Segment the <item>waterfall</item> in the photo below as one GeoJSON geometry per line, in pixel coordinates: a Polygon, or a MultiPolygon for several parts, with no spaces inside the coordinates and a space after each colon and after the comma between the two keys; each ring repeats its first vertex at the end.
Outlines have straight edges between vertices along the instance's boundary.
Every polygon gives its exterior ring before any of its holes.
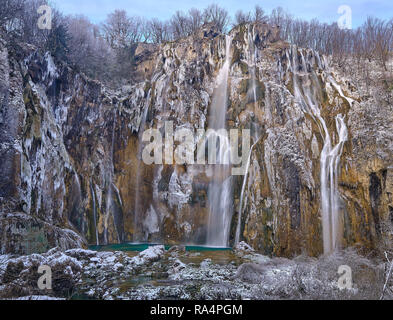
{"type": "Polygon", "coordinates": [[[254,51],[254,64],[252,70],[252,82],[253,88],[254,104],[255,108],[254,112],[255,112],[258,104],[257,100],[256,85],[256,72],[257,54],[257,49],[255,46],[254,51]]]}
{"type": "Polygon", "coordinates": [[[112,184],[113,186],[114,172],[114,150],[115,134],[115,130],[117,118],[117,111],[118,110],[114,109],[113,124],[112,128],[111,147],[111,151],[109,175],[107,183],[108,187],[107,187],[106,210],[105,222],[104,227],[104,238],[105,244],[108,244],[108,230],[109,216],[111,211],[114,223],[115,230],[117,234],[118,241],[120,244],[120,234],[117,228],[117,226],[114,213],[115,209],[113,203],[113,189],[112,184]]]}
{"type": "MultiPolygon", "coordinates": [[[[243,205],[245,193],[246,186],[248,178],[250,164],[253,150],[260,140],[256,132],[254,139],[255,143],[251,147],[246,166],[246,169],[244,177],[241,191],[239,207],[238,212],[238,217],[236,233],[235,238],[235,246],[240,242],[241,224],[243,211],[243,205]]],[[[257,54],[257,48],[254,43],[254,34],[249,31],[248,34],[248,39],[250,50],[250,55],[249,64],[251,71],[252,91],[253,95],[255,112],[258,107],[258,102],[256,90],[256,76],[257,54]]]]}
{"type": "MultiPolygon", "coordinates": [[[[310,77],[305,59],[302,51],[300,51],[301,59],[301,68],[302,72],[299,72],[299,67],[297,59],[297,49],[293,46],[292,55],[292,66],[295,97],[300,103],[303,108],[314,120],[318,126],[321,134],[324,139],[324,145],[321,154],[320,164],[321,168],[320,174],[321,186],[322,218],[324,252],[328,254],[339,248],[340,240],[342,237],[342,229],[340,223],[340,194],[338,189],[339,167],[344,145],[348,138],[348,131],[345,122],[345,117],[340,114],[336,115],[336,127],[338,134],[339,140],[337,145],[333,146],[330,134],[326,123],[321,114],[321,110],[318,104],[318,97],[316,91],[319,85],[314,73],[314,79],[310,77]],[[301,85],[298,84],[301,78],[301,85]]],[[[352,100],[344,96],[341,89],[330,75],[327,79],[332,86],[339,92],[340,96],[346,99],[351,104],[352,100]]]]}
{"type": "Polygon", "coordinates": [[[321,194],[322,202],[323,224],[324,253],[330,253],[339,247],[339,243],[341,236],[341,229],[339,213],[339,209],[340,195],[338,189],[339,165],[344,145],[348,138],[348,132],[344,121],[344,117],[340,114],[336,118],[336,126],[339,137],[339,142],[333,149],[329,138],[325,140],[325,144],[321,156],[321,194]]]}
{"type": "Polygon", "coordinates": [[[74,169],[75,184],[76,182],[77,192],[77,199],[74,200],[79,201],[82,197],[81,185],[79,177],[76,171],[74,169]]]}
{"type": "MultiPolygon", "coordinates": [[[[218,138],[220,143],[217,149],[217,161],[214,169],[213,176],[208,189],[209,209],[209,219],[207,229],[207,245],[219,247],[224,247],[228,246],[230,227],[232,216],[232,179],[230,167],[230,144],[227,136],[219,135],[218,138]]],[[[213,96],[209,122],[209,128],[217,131],[226,128],[226,119],[228,96],[228,83],[231,60],[230,53],[232,39],[226,35],[226,56],[224,64],[218,74],[216,88],[213,96]]]]}
{"type": "Polygon", "coordinates": [[[140,212],[140,181],[141,177],[140,172],[140,166],[142,159],[141,160],[142,155],[143,147],[142,139],[144,130],[146,123],[149,107],[151,93],[151,89],[150,89],[147,96],[145,105],[143,111],[142,116],[139,128],[138,141],[137,167],[136,170],[136,190],[135,194],[134,215],[134,227],[135,229],[133,235],[133,241],[135,242],[139,241],[138,237],[139,233],[137,232],[138,228],[142,228],[142,224],[140,220],[141,213],[140,212]]]}
{"type": "Polygon", "coordinates": [[[258,139],[252,146],[250,150],[249,156],[247,162],[245,175],[243,181],[241,192],[239,207],[238,215],[237,230],[236,228],[235,245],[236,245],[240,242],[241,224],[243,209],[243,204],[245,192],[245,190],[248,178],[249,169],[251,161],[252,153],[253,150],[260,140],[258,139]]]}
{"type": "Polygon", "coordinates": [[[96,201],[95,192],[94,190],[92,181],[91,180],[90,186],[92,198],[93,206],[93,213],[94,223],[95,231],[96,241],[97,247],[99,244],[99,240],[97,224],[97,218],[96,201]]]}
{"type": "MultiPolygon", "coordinates": [[[[80,214],[83,212],[82,205],[82,194],[81,183],[78,175],[75,169],[74,170],[74,183],[72,193],[72,201],[73,211],[79,212],[80,214]]],[[[84,219],[80,225],[80,226],[84,233],[86,230],[86,225],[84,219]]],[[[71,217],[73,222],[75,222],[75,224],[79,224],[81,222],[77,221],[80,219],[72,219],[75,217],[71,217]]]]}
{"type": "Polygon", "coordinates": [[[252,90],[254,102],[255,112],[258,105],[257,99],[256,84],[256,75],[257,55],[257,48],[254,43],[254,37],[255,39],[254,30],[253,30],[252,34],[249,30],[248,35],[248,39],[250,50],[250,56],[249,61],[250,61],[249,65],[251,70],[251,72],[252,90]]]}

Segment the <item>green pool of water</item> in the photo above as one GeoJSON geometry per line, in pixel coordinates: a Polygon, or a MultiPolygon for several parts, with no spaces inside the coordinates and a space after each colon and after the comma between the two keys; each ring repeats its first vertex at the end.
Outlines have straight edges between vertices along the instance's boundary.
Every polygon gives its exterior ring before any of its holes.
{"type": "MultiPolygon", "coordinates": [[[[96,246],[90,246],[89,249],[95,251],[113,251],[136,252],[141,252],[149,248],[149,247],[159,245],[157,244],[141,244],[126,243],[122,244],[117,244],[100,246],[94,245],[96,246]]],[[[195,246],[191,245],[189,246],[185,246],[186,250],[190,252],[197,251],[195,252],[214,251],[232,251],[232,248],[221,248],[202,246],[195,246]]],[[[165,245],[166,250],[170,249],[172,246],[165,245]]]]}
{"type": "MultiPolygon", "coordinates": [[[[139,270],[138,273],[123,279],[116,279],[113,283],[113,287],[119,288],[120,293],[126,292],[142,285],[147,285],[153,287],[169,287],[178,283],[170,279],[165,266],[171,265],[168,259],[169,253],[162,258],[162,265],[155,266],[150,265],[146,270],[139,270]]],[[[192,245],[185,246],[186,251],[176,255],[180,261],[192,267],[196,268],[200,267],[201,263],[210,259],[212,263],[224,266],[231,264],[241,265],[241,263],[232,248],[222,248],[202,246],[192,245]]],[[[90,250],[105,252],[103,251],[124,251],[129,257],[133,257],[152,246],[155,246],[159,244],[135,243],[124,243],[122,244],[116,244],[101,246],[89,246],[90,250]]],[[[88,297],[83,295],[81,292],[72,299],[88,299],[88,297]]],[[[166,251],[173,246],[165,245],[166,251]]],[[[85,281],[94,281],[94,279],[85,279],[85,281]]]]}

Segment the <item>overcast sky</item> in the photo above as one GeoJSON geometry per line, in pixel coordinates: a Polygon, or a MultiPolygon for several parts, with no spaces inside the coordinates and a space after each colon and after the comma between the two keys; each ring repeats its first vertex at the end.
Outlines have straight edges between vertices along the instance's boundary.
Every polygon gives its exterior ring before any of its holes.
{"type": "Polygon", "coordinates": [[[82,14],[87,16],[94,22],[100,22],[104,20],[107,14],[117,9],[124,9],[131,15],[137,15],[149,18],[156,17],[164,20],[170,18],[173,13],[178,10],[187,11],[193,7],[202,9],[212,3],[216,3],[226,8],[233,16],[237,10],[241,9],[245,11],[249,11],[257,4],[261,6],[265,11],[270,13],[273,8],[281,6],[295,16],[309,20],[316,18],[322,22],[335,22],[339,19],[338,8],[342,5],[347,5],[351,7],[352,11],[353,26],[356,27],[364,22],[368,15],[386,19],[393,18],[393,0],[326,0],[322,1],[316,0],[209,0],[112,0],[53,0],[57,8],[66,14],[82,14]]]}

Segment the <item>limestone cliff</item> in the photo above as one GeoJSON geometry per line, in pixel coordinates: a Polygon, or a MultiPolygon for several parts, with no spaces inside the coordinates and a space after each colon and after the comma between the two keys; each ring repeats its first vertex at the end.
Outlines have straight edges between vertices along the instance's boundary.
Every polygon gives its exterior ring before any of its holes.
{"type": "MultiPolygon", "coordinates": [[[[164,131],[165,121],[172,121],[175,128],[207,129],[217,76],[226,58],[226,36],[205,25],[195,36],[157,46],[141,45],[136,51],[138,77],[136,84],[112,91],[65,65],[55,65],[49,54],[41,55],[28,45],[12,49],[0,41],[0,225],[1,253],[19,253],[42,252],[56,245],[66,248],[81,246],[85,243],[96,244],[141,241],[169,243],[205,243],[209,216],[208,189],[211,176],[199,165],[146,165],[141,160],[141,137],[144,130],[153,127],[164,131]]],[[[310,50],[294,48],[278,38],[278,29],[262,25],[240,25],[229,33],[231,39],[227,121],[227,128],[251,129],[253,147],[246,176],[233,177],[233,211],[229,245],[235,243],[237,236],[265,254],[291,256],[304,251],[313,256],[323,254],[322,206],[321,157],[328,138],[332,145],[342,147],[336,172],[340,246],[357,246],[367,249],[391,245],[393,224],[393,106],[376,90],[372,94],[354,86],[351,76],[336,70],[329,60],[310,50]],[[341,144],[337,122],[342,118],[347,129],[347,139],[341,144]]]]}

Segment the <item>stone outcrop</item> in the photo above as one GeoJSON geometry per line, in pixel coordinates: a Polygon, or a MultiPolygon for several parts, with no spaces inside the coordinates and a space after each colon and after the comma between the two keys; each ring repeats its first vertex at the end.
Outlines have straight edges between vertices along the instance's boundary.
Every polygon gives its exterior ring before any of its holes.
{"type": "MultiPolygon", "coordinates": [[[[158,46],[141,45],[136,48],[136,69],[140,77],[135,84],[113,91],[64,65],[55,65],[49,54],[41,55],[31,47],[8,48],[5,42],[0,42],[0,235],[2,253],[26,253],[44,251],[50,247],[61,246],[65,249],[76,246],[134,241],[162,242],[172,244],[205,242],[209,209],[207,191],[210,179],[205,169],[195,165],[146,165],[141,160],[143,146],[141,139],[143,130],[153,127],[164,131],[166,121],[172,121],[175,128],[206,129],[217,75],[225,59],[225,37],[209,25],[194,36],[158,46]],[[47,244],[44,249],[23,245],[35,234],[47,244]]],[[[295,95],[294,73],[302,80],[314,76],[312,84],[334,145],[338,143],[335,119],[338,114],[345,116],[349,137],[342,154],[339,171],[340,210],[343,232],[341,246],[357,246],[368,249],[391,245],[393,213],[393,136],[393,107],[376,91],[371,96],[352,84],[350,75],[345,75],[334,69],[327,59],[310,50],[294,48],[279,39],[278,30],[267,25],[240,25],[230,32],[232,58],[229,77],[228,128],[251,129],[254,144],[243,200],[241,194],[244,177],[235,177],[233,187],[233,211],[230,244],[234,244],[239,215],[239,203],[243,201],[239,238],[265,254],[287,256],[305,252],[315,257],[323,253],[321,211],[320,155],[325,142],[318,123],[302,107],[295,95]],[[295,66],[293,62],[303,57],[304,61],[295,66]]]]}
{"type": "MultiPolygon", "coordinates": [[[[353,250],[347,250],[317,259],[302,256],[292,260],[284,258],[269,258],[243,246],[235,252],[222,252],[208,258],[200,252],[196,253],[176,250],[165,251],[164,246],[152,247],[132,257],[123,252],[100,252],[77,249],[62,251],[55,247],[46,254],[17,257],[0,256],[0,299],[79,299],[124,300],[220,300],[224,299],[237,300],[265,300],[320,299],[337,300],[380,299],[385,280],[384,273],[389,264],[378,264],[358,255],[353,250]],[[38,268],[42,263],[52,268],[52,290],[38,290],[37,283],[39,277],[38,268]],[[340,290],[337,270],[344,265],[349,266],[353,273],[353,283],[351,288],[340,290]]],[[[391,291],[387,291],[384,298],[392,299],[391,291]]]]}

